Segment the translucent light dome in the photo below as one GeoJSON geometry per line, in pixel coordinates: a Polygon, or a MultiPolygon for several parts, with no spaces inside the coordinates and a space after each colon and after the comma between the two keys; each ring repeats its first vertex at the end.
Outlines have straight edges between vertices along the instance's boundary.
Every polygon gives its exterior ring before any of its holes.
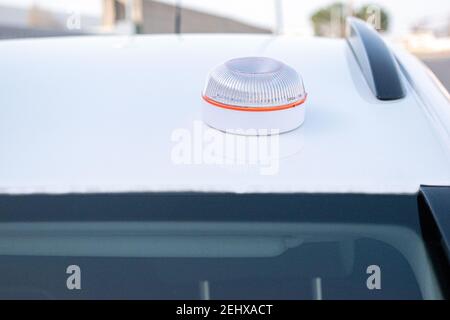
{"type": "Polygon", "coordinates": [[[306,95],[302,79],[295,70],[283,63],[273,59],[262,57],[249,57],[230,60],[211,71],[203,93],[204,97],[217,102],[232,106],[243,107],[282,107],[301,102],[305,99],[306,95]]]}
{"type": "Polygon", "coordinates": [[[205,122],[212,127],[220,130],[229,132],[240,129],[259,132],[264,130],[284,132],[290,131],[300,126],[304,120],[304,109],[302,105],[306,100],[307,95],[305,91],[303,81],[299,74],[292,68],[281,62],[270,58],[262,57],[247,57],[230,60],[218,66],[210,72],[202,94],[204,99],[203,116],[205,122]]]}

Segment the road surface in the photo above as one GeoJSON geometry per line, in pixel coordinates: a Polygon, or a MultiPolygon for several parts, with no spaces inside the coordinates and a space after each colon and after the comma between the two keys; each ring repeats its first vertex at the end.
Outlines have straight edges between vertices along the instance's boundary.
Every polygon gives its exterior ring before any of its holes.
{"type": "Polygon", "coordinates": [[[450,56],[447,57],[441,58],[437,58],[425,59],[423,60],[428,66],[436,75],[444,85],[450,93],[450,56]]]}

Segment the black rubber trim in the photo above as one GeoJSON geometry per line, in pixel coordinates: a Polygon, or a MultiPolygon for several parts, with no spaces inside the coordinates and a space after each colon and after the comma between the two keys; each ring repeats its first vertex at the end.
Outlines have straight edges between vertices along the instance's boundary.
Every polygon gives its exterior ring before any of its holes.
{"type": "Polygon", "coordinates": [[[324,223],[328,222],[349,223],[386,224],[407,226],[420,232],[416,195],[372,195],[350,194],[248,194],[214,193],[114,193],[112,194],[85,194],[47,195],[43,194],[25,195],[0,195],[0,222],[79,222],[102,221],[155,221],[256,222],[311,222],[324,223]]]}
{"type": "Polygon", "coordinates": [[[418,198],[419,213],[422,231],[422,235],[438,278],[441,289],[446,300],[450,299],[450,219],[450,187],[440,187],[422,186],[418,198]]]}
{"type": "Polygon", "coordinates": [[[387,101],[403,99],[406,95],[400,76],[400,70],[394,56],[376,30],[362,20],[354,18],[348,18],[349,29],[349,33],[347,37],[347,41],[351,48],[366,80],[374,94],[380,100],[387,101]]]}

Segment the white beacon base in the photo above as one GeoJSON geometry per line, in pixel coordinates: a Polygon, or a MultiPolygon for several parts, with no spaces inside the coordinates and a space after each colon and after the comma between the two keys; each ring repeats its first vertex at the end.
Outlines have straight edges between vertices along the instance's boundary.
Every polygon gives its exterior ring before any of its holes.
{"type": "Polygon", "coordinates": [[[300,105],[286,109],[274,111],[241,111],[219,107],[204,100],[202,108],[203,121],[210,126],[221,131],[231,133],[243,135],[268,135],[285,133],[296,129],[303,124],[305,117],[305,109],[304,105],[300,105]]]}
{"type": "Polygon", "coordinates": [[[214,128],[226,132],[252,136],[278,134],[294,130],[303,124],[305,117],[305,103],[307,95],[304,89],[303,81],[296,71],[283,63],[273,59],[262,57],[251,57],[230,60],[211,71],[208,78],[203,94],[203,105],[202,110],[204,122],[214,128]]]}

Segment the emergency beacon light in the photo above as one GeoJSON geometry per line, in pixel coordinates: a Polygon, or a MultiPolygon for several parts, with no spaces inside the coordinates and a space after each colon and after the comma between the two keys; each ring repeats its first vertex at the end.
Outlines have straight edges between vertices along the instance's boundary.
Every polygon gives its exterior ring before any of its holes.
{"type": "Polygon", "coordinates": [[[209,75],[203,93],[203,119],[205,123],[212,127],[225,132],[234,132],[246,135],[263,135],[275,132],[280,133],[286,132],[296,129],[304,122],[305,112],[304,104],[307,96],[302,79],[294,69],[279,61],[264,57],[247,57],[230,60],[212,70],[209,75]]]}

